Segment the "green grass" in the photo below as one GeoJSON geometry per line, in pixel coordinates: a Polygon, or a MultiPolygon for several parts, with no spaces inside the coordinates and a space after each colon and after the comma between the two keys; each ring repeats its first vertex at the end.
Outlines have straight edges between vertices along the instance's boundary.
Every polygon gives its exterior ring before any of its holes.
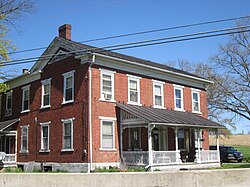
{"type": "Polygon", "coordinates": [[[238,151],[242,153],[244,158],[243,157],[243,162],[250,162],[250,146],[234,146],[238,151]]]}
{"type": "Polygon", "coordinates": [[[219,169],[227,169],[242,168],[250,168],[250,164],[248,163],[223,163],[220,168],[216,168],[219,169]]]}
{"type": "Polygon", "coordinates": [[[6,173],[23,173],[22,169],[17,167],[7,167],[3,169],[3,172],[6,173]]]}

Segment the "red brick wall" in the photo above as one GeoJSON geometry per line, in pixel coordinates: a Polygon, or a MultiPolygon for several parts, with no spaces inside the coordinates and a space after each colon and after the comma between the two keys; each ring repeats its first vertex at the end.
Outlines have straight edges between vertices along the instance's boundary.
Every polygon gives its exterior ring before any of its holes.
{"type": "MultiPolygon", "coordinates": [[[[119,161],[119,146],[118,142],[119,135],[117,129],[115,134],[116,142],[116,151],[104,151],[100,150],[100,123],[99,116],[112,117],[120,117],[116,116],[115,105],[114,103],[99,101],[100,95],[100,73],[99,66],[93,66],[92,69],[92,117],[93,139],[93,162],[114,162],[119,161]]],[[[127,72],[123,72],[115,69],[116,72],[114,76],[115,82],[115,90],[114,92],[116,102],[128,102],[128,78],[126,74],[130,74],[127,72]]],[[[142,77],[140,80],[140,91],[141,89],[140,98],[141,104],[148,106],[153,106],[153,85],[152,78],[145,77],[138,75],[134,75],[142,77]]],[[[173,83],[166,82],[164,85],[164,103],[166,108],[170,109],[174,109],[174,90],[173,83]]],[[[192,110],[192,102],[191,89],[184,85],[184,104],[185,110],[191,112],[192,110]]],[[[175,150],[175,137],[173,129],[169,127],[169,135],[168,144],[170,150],[175,150]]],[[[201,91],[201,111],[203,116],[206,117],[207,113],[206,102],[205,91],[201,91]]],[[[143,127],[142,134],[142,146],[143,150],[147,150],[147,129],[143,127]]],[[[123,149],[127,151],[128,145],[128,131],[126,128],[123,132],[123,149]]],[[[208,139],[207,133],[204,133],[204,137],[203,145],[206,149],[208,139]]],[[[116,122],[116,129],[119,128],[116,122]]]]}
{"type": "MultiPolygon", "coordinates": [[[[79,60],[70,57],[59,62],[56,62],[46,66],[43,71],[41,80],[32,83],[30,89],[30,112],[26,113],[20,115],[21,120],[17,129],[18,133],[18,140],[21,140],[20,126],[25,125],[29,125],[29,137],[28,146],[29,154],[19,154],[20,146],[20,141],[18,141],[18,162],[33,161],[60,162],[87,162],[87,155],[84,155],[84,149],[88,150],[87,139],[88,135],[87,122],[87,99],[88,89],[87,91],[88,81],[86,78],[87,74],[87,65],[81,65],[79,60]],[[74,151],[70,152],[61,152],[62,146],[62,130],[63,128],[61,120],[75,117],[73,124],[73,145],[74,151]],[[70,71],[75,69],[74,86],[75,86],[74,93],[74,103],[62,104],[63,100],[63,78],[62,74],[70,71]],[[51,107],[48,109],[40,109],[41,105],[41,81],[49,78],[52,78],[51,83],[51,107]],[[39,123],[48,122],[51,121],[50,127],[50,141],[49,143],[50,153],[39,153],[41,146],[41,127],[39,123]],[[37,122],[34,121],[37,117],[37,122]]],[[[14,96],[13,100],[16,106],[21,106],[21,100],[14,96]]],[[[21,98],[21,88],[16,88],[13,93],[21,98]]],[[[20,107],[18,111],[20,112],[20,107]]]]}
{"type": "MultiPolygon", "coordinates": [[[[47,65],[43,71],[41,80],[31,83],[30,92],[30,112],[22,114],[20,114],[21,108],[22,92],[21,87],[13,89],[13,115],[9,118],[15,118],[20,116],[21,120],[18,125],[18,162],[27,161],[78,162],[87,162],[89,158],[88,107],[88,69],[87,65],[81,65],[79,60],[69,57],[69,58],[47,65]],[[73,127],[74,131],[74,152],[61,152],[62,144],[62,126],[61,119],[73,118],[75,118],[73,127]],[[75,86],[74,103],[62,105],[63,91],[63,78],[62,74],[70,71],[75,69],[75,86]],[[41,81],[52,77],[51,84],[51,109],[40,109],[41,105],[41,81]],[[40,123],[51,121],[50,130],[50,153],[39,153],[41,143],[40,123]],[[19,154],[21,137],[20,128],[23,125],[29,125],[29,154],[25,155],[19,154]],[[84,149],[87,149],[87,155],[84,154],[84,149]],[[37,117],[37,122],[34,121],[37,117]]],[[[120,119],[115,120],[115,146],[116,150],[112,151],[106,151],[100,150],[100,121],[99,116],[118,118],[115,103],[99,101],[100,95],[100,66],[92,66],[92,104],[92,118],[93,162],[116,162],[120,160],[119,151],[119,127],[117,122],[120,119]]],[[[123,102],[127,103],[128,99],[128,80],[127,73],[115,69],[115,100],[118,102],[123,102]]],[[[140,83],[141,97],[141,104],[148,106],[153,106],[153,85],[152,78],[141,76],[140,83]]],[[[167,109],[174,109],[174,90],[173,83],[169,82],[165,82],[164,87],[164,104],[167,109]]],[[[192,111],[191,89],[184,84],[184,106],[186,111],[192,111]]],[[[207,104],[205,92],[202,90],[200,95],[202,116],[207,118],[207,104]]],[[[175,150],[175,138],[173,128],[168,128],[168,144],[169,150],[175,150]]],[[[143,150],[148,150],[147,139],[147,129],[142,127],[142,146],[143,150]]],[[[203,148],[208,149],[208,133],[204,130],[203,137],[203,148]]],[[[125,129],[123,138],[124,150],[126,150],[128,144],[127,129],[125,129]]],[[[3,106],[5,102],[5,96],[2,97],[3,106]]],[[[2,106],[2,112],[4,109],[2,106]]]]}

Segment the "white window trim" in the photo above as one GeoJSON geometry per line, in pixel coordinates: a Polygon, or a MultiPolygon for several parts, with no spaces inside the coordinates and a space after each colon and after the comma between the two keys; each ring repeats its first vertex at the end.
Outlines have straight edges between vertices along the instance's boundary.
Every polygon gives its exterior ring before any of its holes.
{"type": "Polygon", "coordinates": [[[107,151],[116,151],[117,149],[115,147],[115,124],[116,118],[112,117],[107,117],[99,116],[100,122],[100,149],[98,150],[107,151]],[[113,143],[112,147],[114,148],[103,148],[102,143],[102,132],[103,124],[104,120],[106,122],[112,122],[113,138],[113,143]]]}
{"type": "Polygon", "coordinates": [[[73,129],[74,129],[73,126],[74,123],[72,122],[75,120],[74,116],[73,118],[63,119],[61,121],[63,126],[62,133],[62,147],[61,152],[62,152],[74,151],[73,144],[74,146],[73,142],[74,138],[73,134],[74,136],[73,129]],[[64,147],[64,128],[65,130],[64,126],[64,123],[68,123],[69,121],[71,124],[71,148],[69,149],[62,148],[64,147]]]}
{"type": "Polygon", "coordinates": [[[140,81],[141,77],[130,75],[127,74],[128,78],[128,104],[137,105],[142,106],[142,104],[140,102],[140,81]],[[130,101],[130,80],[136,81],[137,82],[138,94],[138,102],[136,102],[130,101]]]}
{"type": "Polygon", "coordinates": [[[165,82],[164,82],[153,80],[153,106],[154,108],[158,108],[165,109],[164,104],[164,86],[165,82]],[[160,86],[161,88],[161,92],[162,102],[162,106],[156,105],[155,102],[155,86],[160,86]]]}
{"type": "Polygon", "coordinates": [[[65,104],[74,102],[74,76],[75,70],[72,70],[72,71],[64,73],[61,75],[64,77],[63,88],[63,103],[61,104],[65,104]],[[66,89],[66,79],[70,77],[72,77],[72,100],[65,101],[66,89]]]}
{"type": "Polygon", "coordinates": [[[30,110],[30,85],[27,86],[23,87],[22,88],[22,109],[21,113],[29,112],[30,110]],[[24,93],[25,91],[29,91],[29,100],[28,100],[29,102],[28,105],[29,103],[28,108],[29,109],[24,110],[24,93]]]}
{"type": "Polygon", "coordinates": [[[7,92],[6,95],[6,101],[5,114],[3,115],[7,116],[11,116],[12,115],[13,103],[13,96],[12,92],[7,92]],[[7,107],[8,97],[11,96],[12,97],[11,104],[11,109],[8,109],[7,107]],[[7,110],[10,110],[10,112],[6,113],[7,110]]]}
{"type": "Polygon", "coordinates": [[[177,85],[173,84],[174,88],[174,106],[175,110],[180,111],[185,111],[184,108],[184,96],[183,92],[184,86],[177,85]],[[176,96],[175,91],[176,89],[181,91],[181,108],[176,108],[176,96]]]}
{"type": "Polygon", "coordinates": [[[116,102],[114,98],[115,98],[114,91],[115,90],[114,87],[115,86],[114,83],[114,73],[115,75],[116,71],[109,71],[111,70],[101,69],[100,67],[99,71],[100,69],[100,99],[98,100],[103,101],[112,102],[116,102]],[[103,89],[103,74],[109,75],[111,76],[112,88],[111,92],[112,96],[113,97],[109,100],[104,98],[103,89]]]}
{"type": "Polygon", "coordinates": [[[31,125],[22,125],[24,126],[20,126],[21,130],[21,144],[19,153],[24,154],[28,154],[29,152],[28,148],[29,150],[29,126],[31,125]],[[23,150],[23,135],[22,130],[23,128],[27,128],[27,150],[23,150]]]}
{"type": "Polygon", "coordinates": [[[39,152],[50,152],[50,127],[51,121],[48,122],[40,123],[41,129],[41,150],[40,148],[39,152]],[[43,146],[42,147],[43,143],[43,132],[42,127],[44,127],[47,126],[48,128],[48,149],[44,149],[42,148],[43,146]]]}
{"type": "Polygon", "coordinates": [[[51,103],[50,97],[51,99],[51,78],[41,81],[42,86],[42,90],[41,105],[41,109],[46,108],[52,107],[51,106],[50,102],[51,103]],[[49,105],[44,105],[44,86],[46,85],[49,84],[49,105]]]}
{"type": "Polygon", "coordinates": [[[201,114],[201,107],[200,98],[200,94],[201,90],[191,88],[192,103],[192,112],[195,113],[201,114]],[[194,110],[194,106],[193,102],[194,104],[193,93],[196,93],[198,97],[198,111],[194,111],[193,108],[194,110]]]}

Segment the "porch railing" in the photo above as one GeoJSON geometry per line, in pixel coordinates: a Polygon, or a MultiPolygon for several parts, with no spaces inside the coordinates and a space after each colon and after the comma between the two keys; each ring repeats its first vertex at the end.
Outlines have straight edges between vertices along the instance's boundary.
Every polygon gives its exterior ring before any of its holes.
{"type": "Polygon", "coordinates": [[[200,153],[200,159],[199,161],[204,163],[205,162],[213,162],[217,161],[217,162],[219,161],[218,156],[218,151],[216,150],[201,150],[200,153]]]}
{"type": "Polygon", "coordinates": [[[124,162],[129,165],[148,165],[149,161],[148,160],[148,151],[123,151],[124,162]]]}
{"type": "Polygon", "coordinates": [[[153,151],[153,165],[171,164],[176,164],[180,163],[180,151],[153,151]]]}
{"type": "Polygon", "coordinates": [[[5,154],[5,156],[3,160],[2,159],[3,163],[12,163],[16,162],[16,154],[5,154]]]}

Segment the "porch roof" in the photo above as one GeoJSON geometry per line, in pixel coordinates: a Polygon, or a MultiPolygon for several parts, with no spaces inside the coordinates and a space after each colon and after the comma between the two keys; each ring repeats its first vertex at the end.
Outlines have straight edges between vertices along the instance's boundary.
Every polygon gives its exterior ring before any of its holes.
{"type": "Polygon", "coordinates": [[[0,131],[3,131],[17,122],[21,120],[18,118],[14,119],[13,119],[5,121],[0,122],[0,131]]]}
{"type": "Polygon", "coordinates": [[[176,111],[168,109],[160,109],[151,107],[143,106],[132,105],[121,103],[117,103],[116,106],[121,109],[134,115],[145,121],[145,122],[157,125],[158,125],[181,126],[207,128],[224,128],[226,127],[222,125],[212,121],[193,113],[189,112],[176,111]]]}

